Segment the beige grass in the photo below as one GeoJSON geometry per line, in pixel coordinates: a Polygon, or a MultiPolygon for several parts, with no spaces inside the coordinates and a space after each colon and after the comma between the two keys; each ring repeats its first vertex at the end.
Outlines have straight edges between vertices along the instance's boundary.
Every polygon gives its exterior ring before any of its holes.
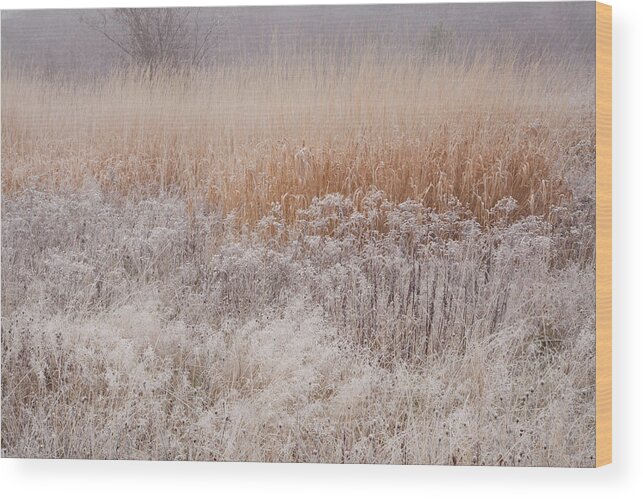
{"type": "Polygon", "coordinates": [[[487,223],[490,209],[503,197],[511,196],[518,201],[517,216],[548,213],[549,207],[570,195],[561,161],[566,151],[583,139],[593,141],[593,83],[585,67],[554,61],[519,64],[511,52],[499,57],[482,52],[465,60],[439,57],[433,63],[421,63],[414,57],[381,60],[367,51],[348,65],[322,59],[311,62],[283,59],[260,65],[241,65],[157,76],[152,83],[140,71],[126,70],[92,82],[62,81],[50,82],[30,72],[11,70],[3,72],[2,93],[3,191],[8,194],[30,185],[42,187],[79,186],[90,176],[105,189],[139,196],[143,193],[178,192],[197,204],[230,212],[236,210],[244,221],[255,222],[268,213],[273,203],[279,203],[289,221],[316,196],[338,192],[352,197],[358,203],[372,185],[393,201],[416,200],[427,206],[444,210],[454,195],[482,222],[487,223]]]}

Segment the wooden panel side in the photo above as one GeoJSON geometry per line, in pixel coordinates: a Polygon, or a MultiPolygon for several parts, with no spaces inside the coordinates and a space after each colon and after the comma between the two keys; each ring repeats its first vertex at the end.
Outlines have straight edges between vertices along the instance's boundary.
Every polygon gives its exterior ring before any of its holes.
{"type": "Polygon", "coordinates": [[[612,229],[611,225],[612,187],[611,181],[612,169],[612,32],[612,8],[608,5],[596,3],[596,198],[596,312],[597,316],[596,337],[596,465],[600,466],[610,463],[612,459],[612,290],[612,229]]]}

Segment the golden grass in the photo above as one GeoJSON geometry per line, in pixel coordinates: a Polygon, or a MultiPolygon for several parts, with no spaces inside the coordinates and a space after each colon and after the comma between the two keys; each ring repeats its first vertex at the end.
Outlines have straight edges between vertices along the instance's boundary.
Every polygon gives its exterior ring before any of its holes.
{"type": "Polygon", "coordinates": [[[559,167],[566,150],[583,139],[594,141],[593,78],[582,65],[551,62],[518,63],[515,56],[495,57],[485,52],[456,60],[443,57],[427,63],[411,56],[397,60],[367,52],[347,64],[320,58],[311,62],[290,58],[259,64],[240,64],[187,72],[167,71],[150,81],[143,72],[134,69],[115,71],[103,79],[84,82],[43,78],[34,72],[5,67],[2,79],[3,194],[8,195],[29,186],[44,188],[77,187],[92,178],[104,189],[137,196],[171,192],[187,196],[190,202],[228,213],[235,210],[244,222],[256,222],[279,202],[288,221],[315,197],[336,191],[352,197],[358,206],[363,195],[374,185],[392,201],[414,199],[430,207],[443,210],[454,195],[484,224],[497,200],[510,195],[519,202],[515,215],[542,214],[569,194],[559,167]]]}

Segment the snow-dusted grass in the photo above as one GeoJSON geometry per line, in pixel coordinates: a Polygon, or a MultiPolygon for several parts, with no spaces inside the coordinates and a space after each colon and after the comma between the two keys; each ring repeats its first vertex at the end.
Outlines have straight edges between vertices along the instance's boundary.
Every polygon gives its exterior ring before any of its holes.
{"type": "Polygon", "coordinates": [[[2,444],[9,456],[110,458],[591,466],[594,462],[594,272],[592,211],[581,205],[557,208],[555,221],[533,216],[509,222],[514,203],[508,198],[495,207],[497,219],[493,229],[483,230],[455,203],[450,212],[438,213],[411,202],[392,204],[378,191],[370,192],[361,212],[346,198],[335,194],[317,200],[290,225],[281,220],[278,208],[253,231],[240,234],[229,217],[190,211],[181,199],[155,198],[140,202],[106,196],[90,184],[80,191],[55,194],[29,191],[2,201],[2,444]]]}

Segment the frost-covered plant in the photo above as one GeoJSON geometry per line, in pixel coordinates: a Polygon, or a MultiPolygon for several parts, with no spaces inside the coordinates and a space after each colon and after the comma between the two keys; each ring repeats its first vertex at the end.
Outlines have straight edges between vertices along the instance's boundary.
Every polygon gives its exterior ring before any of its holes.
{"type": "MultiPolygon", "coordinates": [[[[592,254],[593,239],[573,239],[590,247],[570,251],[567,229],[573,222],[561,207],[549,221],[537,215],[504,222],[484,229],[455,199],[450,211],[438,212],[413,201],[394,203],[374,189],[360,203],[339,194],[320,198],[298,213],[295,223],[286,224],[279,206],[255,228],[239,234],[234,221],[198,209],[190,216],[184,202],[173,198],[109,201],[90,191],[58,195],[32,191],[2,201],[3,445],[10,455],[49,457],[95,457],[347,462],[393,462],[592,465],[593,370],[585,360],[593,355],[593,270],[585,255],[592,254]],[[59,431],[71,421],[75,430],[59,431]]],[[[512,204],[508,199],[496,207],[508,214],[512,204]]]]}

